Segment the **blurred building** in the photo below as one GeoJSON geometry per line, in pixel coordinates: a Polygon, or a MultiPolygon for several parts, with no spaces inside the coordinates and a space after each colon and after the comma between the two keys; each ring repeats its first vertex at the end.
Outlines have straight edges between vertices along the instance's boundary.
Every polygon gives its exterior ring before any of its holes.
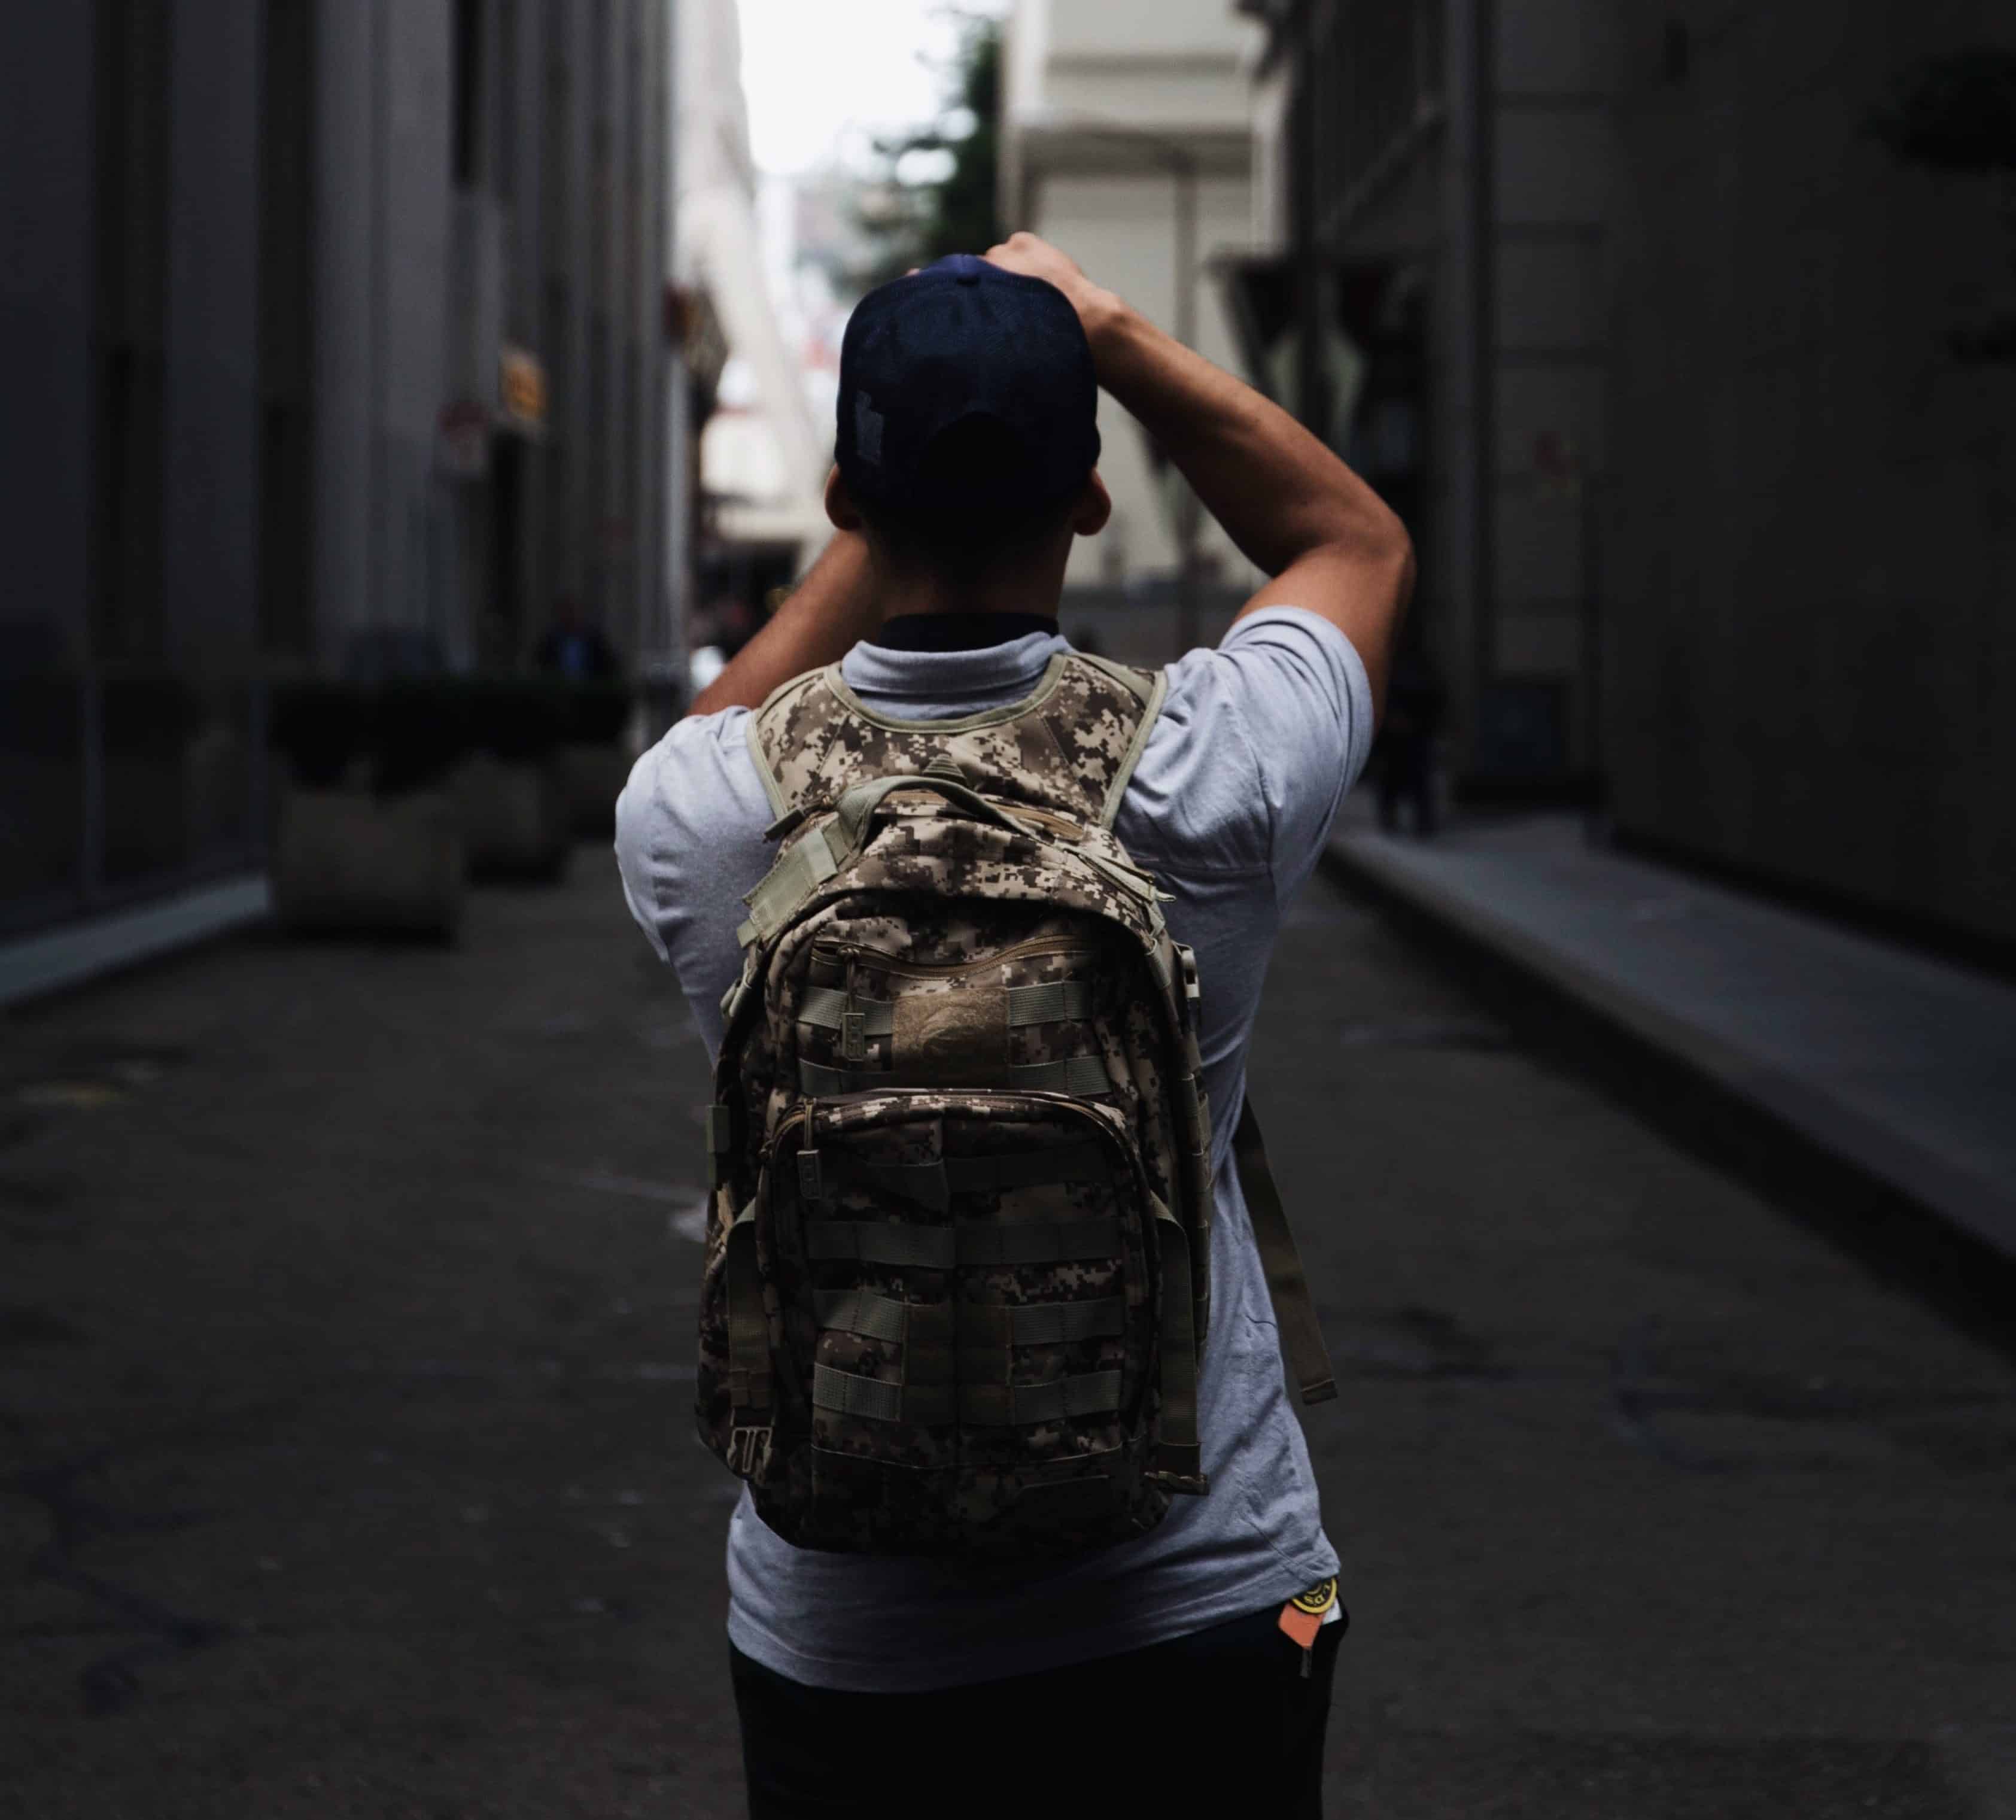
{"type": "Polygon", "coordinates": [[[2015,572],[2016,234],[1996,212],[1994,182],[2016,159],[2007,95],[2016,20],[2006,6],[1861,0],[1743,12],[1674,4],[1646,14],[1591,0],[1243,0],[1269,31],[1256,110],[1283,257],[1251,287],[1302,355],[1279,368],[1283,391],[1402,506],[1415,531],[1423,582],[1413,629],[1451,687],[1456,782],[1474,796],[1601,792],[1623,838],[1949,937],[2016,938],[2016,618],[2007,609],[2015,572]],[[1935,115],[1916,160],[1881,124],[1912,93],[1935,115]],[[1382,431],[1411,373],[1420,437],[1382,431]]]}
{"type": "MultiPolygon", "coordinates": [[[[1094,7],[1060,0],[1017,0],[1006,20],[1001,138],[1002,218],[1010,228],[1028,228],[1057,243],[1161,326],[1228,366],[1240,364],[1233,330],[1213,261],[1252,248],[1256,211],[1251,63],[1260,36],[1221,0],[1111,0],[1094,7]]],[[[1102,472],[1115,501],[1113,521],[1102,537],[1076,546],[1067,577],[1067,624],[1100,629],[1108,642],[1159,659],[1172,648],[1188,491],[1123,410],[1101,400],[1102,472]]],[[[1246,589],[1251,572],[1215,525],[1201,517],[1193,526],[1199,629],[1209,631],[1246,589]]]]}
{"type": "Polygon", "coordinates": [[[1612,172],[1605,7],[1600,0],[1366,0],[1347,6],[1309,0],[1249,0],[1271,29],[1261,85],[1272,224],[1284,250],[1273,320],[1292,356],[1280,366],[1285,398],[1353,460],[1410,523],[1421,567],[1412,633],[1453,697],[1459,778],[1474,793],[1522,794],[1584,787],[1597,751],[1592,517],[1605,472],[1604,212],[1612,172]]]}
{"type": "MultiPolygon", "coordinates": [[[[808,400],[803,363],[779,319],[761,212],[762,192],[753,158],[742,79],[740,22],[734,0],[687,0],[679,11],[678,279],[718,324],[725,362],[713,370],[720,384],[697,400],[698,528],[695,551],[696,609],[687,632],[694,644],[734,650],[761,624],[766,596],[794,578],[830,533],[821,499],[833,442],[830,424],[815,422],[808,400]]],[[[772,200],[789,207],[788,193],[777,191],[772,200]]]]}
{"type": "Polygon", "coordinates": [[[1611,441],[1614,489],[1603,520],[1607,772],[1617,825],[1629,837],[1942,932],[2016,942],[2016,219],[2006,204],[2016,163],[2016,12],[2003,3],[1807,2],[1729,21],[1691,5],[1615,33],[1611,441]],[[1902,106],[1917,120],[1914,143],[1876,130],[1902,106]]]}
{"type": "Polygon", "coordinates": [[[671,642],[666,549],[670,25],[666,0],[81,0],[0,9],[0,369],[5,400],[0,533],[13,571],[0,601],[0,928],[31,926],[248,873],[261,848],[260,680],[276,673],[520,664],[563,600],[634,658],[671,642]]]}

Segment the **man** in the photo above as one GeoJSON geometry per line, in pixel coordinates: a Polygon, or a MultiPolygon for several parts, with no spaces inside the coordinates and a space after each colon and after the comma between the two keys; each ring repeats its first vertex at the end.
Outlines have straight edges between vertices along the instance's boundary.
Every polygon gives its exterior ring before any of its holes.
{"type": "Polygon", "coordinates": [[[601,680],[616,675],[617,669],[616,654],[599,627],[586,620],[578,598],[570,594],[560,597],[553,622],[538,642],[535,652],[535,665],[542,672],[576,680],[601,680]]]}
{"type": "Polygon", "coordinates": [[[740,902],[774,856],[763,835],[774,814],[745,742],[750,710],[790,679],[832,662],[868,708],[913,721],[966,717],[1025,699],[1061,641],[1054,619],[1072,538],[1096,535],[1111,510],[1096,463],[1095,380],[1157,438],[1234,542],[1269,576],[1218,649],[1182,658],[1121,806],[1114,832],[1167,892],[1170,931],[1198,955],[1209,1101],[1219,1109],[1211,1327],[1197,1395],[1208,1496],[1179,1499],[1151,1533],[1057,1566],[1018,1570],[797,1551],[766,1528],[745,1495],[729,1528],[731,1661],[754,1815],[1107,1812],[1156,1803],[1160,1812],[1316,1815],[1337,1623],[1284,1635],[1283,1606],[1335,1576],[1305,1447],[1287,1400],[1268,1290],[1227,1149],[1263,973],[1284,903],[1312,870],[1339,801],[1363,763],[1413,566],[1406,533],[1366,485],[1283,411],[1161,333],[1044,242],[1021,233],[981,259],[961,256],[883,287],[856,310],[843,350],[837,463],[826,498],[837,536],[801,586],[635,772],[618,806],[618,859],[632,913],[679,975],[711,1051],[720,1041],[719,998],[736,974],[740,902]]]}

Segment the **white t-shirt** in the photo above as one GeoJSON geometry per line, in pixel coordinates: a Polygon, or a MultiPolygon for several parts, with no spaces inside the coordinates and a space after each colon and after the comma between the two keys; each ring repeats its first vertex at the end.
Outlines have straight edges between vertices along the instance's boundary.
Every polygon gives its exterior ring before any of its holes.
{"type": "MultiPolygon", "coordinates": [[[[1281,1602],[1337,1571],[1280,1360],[1275,1321],[1229,1144],[1244,1085],[1246,1047],[1283,908],[1314,868],[1340,800],[1365,764],[1373,723],[1363,665],[1342,633],[1311,612],[1281,607],[1239,621],[1216,651],[1194,650],[1170,668],[1166,699],[1114,825],[1128,852],[1174,896],[1165,909],[1172,935],[1196,950],[1203,993],[1202,1051],[1216,1128],[1212,1320],[1199,1384],[1200,1429],[1209,1495],[1178,1498],[1152,1533],[1060,1566],[1007,1568],[797,1550],[769,1530],[744,1494],[731,1520],[728,1545],[731,1641],[760,1663],[805,1684],[862,1692],[917,1691],[1035,1671],[1153,1644],[1281,1602]]],[[[617,806],[617,855],[629,906],[654,948],[675,968],[711,1058],[721,1041],[720,997],[739,971],[741,901],[775,856],[763,834],[774,816],[745,744],[747,709],[684,719],[639,760],[617,806]]],[[[1039,632],[979,650],[926,653],[858,644],[843,662],[844,679],[869,706],[907,719],[956,718],[1025,698],[1064,640],[1039,632]]]]}

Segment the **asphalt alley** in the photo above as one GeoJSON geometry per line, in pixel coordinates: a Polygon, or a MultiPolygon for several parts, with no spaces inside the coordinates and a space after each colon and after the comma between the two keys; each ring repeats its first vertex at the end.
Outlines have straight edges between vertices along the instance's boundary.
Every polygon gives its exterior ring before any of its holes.
{"type": "MultiPolygon", "coordinates": [[[[740,1775],[725,1667],[720,1547],[733,1484],[689,1436],[704,1065],[675,985],[630,928],[607,856],[584,849],[562,888],[479,894],[459,950],[233,942],[9,1018],[0,1040],[0,1809],[39,1815],[736,1815],[740,1775]]],[[[1330,1811],[1342,1816],[1725,1820],[1754,1815],[1989,1816],[2016,1799],[2016,1371],[1737,1184],[1679,1152],[1584,1081],[1553,1069],[1334,885],[1315,885],[1282,937],[1256,1048],[1253,1082],[1339,1364],[1343,1394],[1308,1422],[1352,1616],[1333,1728],[1330,1811]]]]}

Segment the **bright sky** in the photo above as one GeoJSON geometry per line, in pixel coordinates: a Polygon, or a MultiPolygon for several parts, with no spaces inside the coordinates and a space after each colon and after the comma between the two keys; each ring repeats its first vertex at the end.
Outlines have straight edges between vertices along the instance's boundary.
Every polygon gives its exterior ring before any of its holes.
{"type": "MultiPolygon", "coordinates": [[[[797,172],[833,157],[859,153],[873,135],[931,121],[938,112],[945,81],[938,68],[950,57],[957,41],[956,18],[944,0],[737,0],[743,41],[743,67],[754,157],[760,169],[773,173],[797,172]]],[[[966,0],[964,11],[1002,11],[999,0],[966,0]]]]}

